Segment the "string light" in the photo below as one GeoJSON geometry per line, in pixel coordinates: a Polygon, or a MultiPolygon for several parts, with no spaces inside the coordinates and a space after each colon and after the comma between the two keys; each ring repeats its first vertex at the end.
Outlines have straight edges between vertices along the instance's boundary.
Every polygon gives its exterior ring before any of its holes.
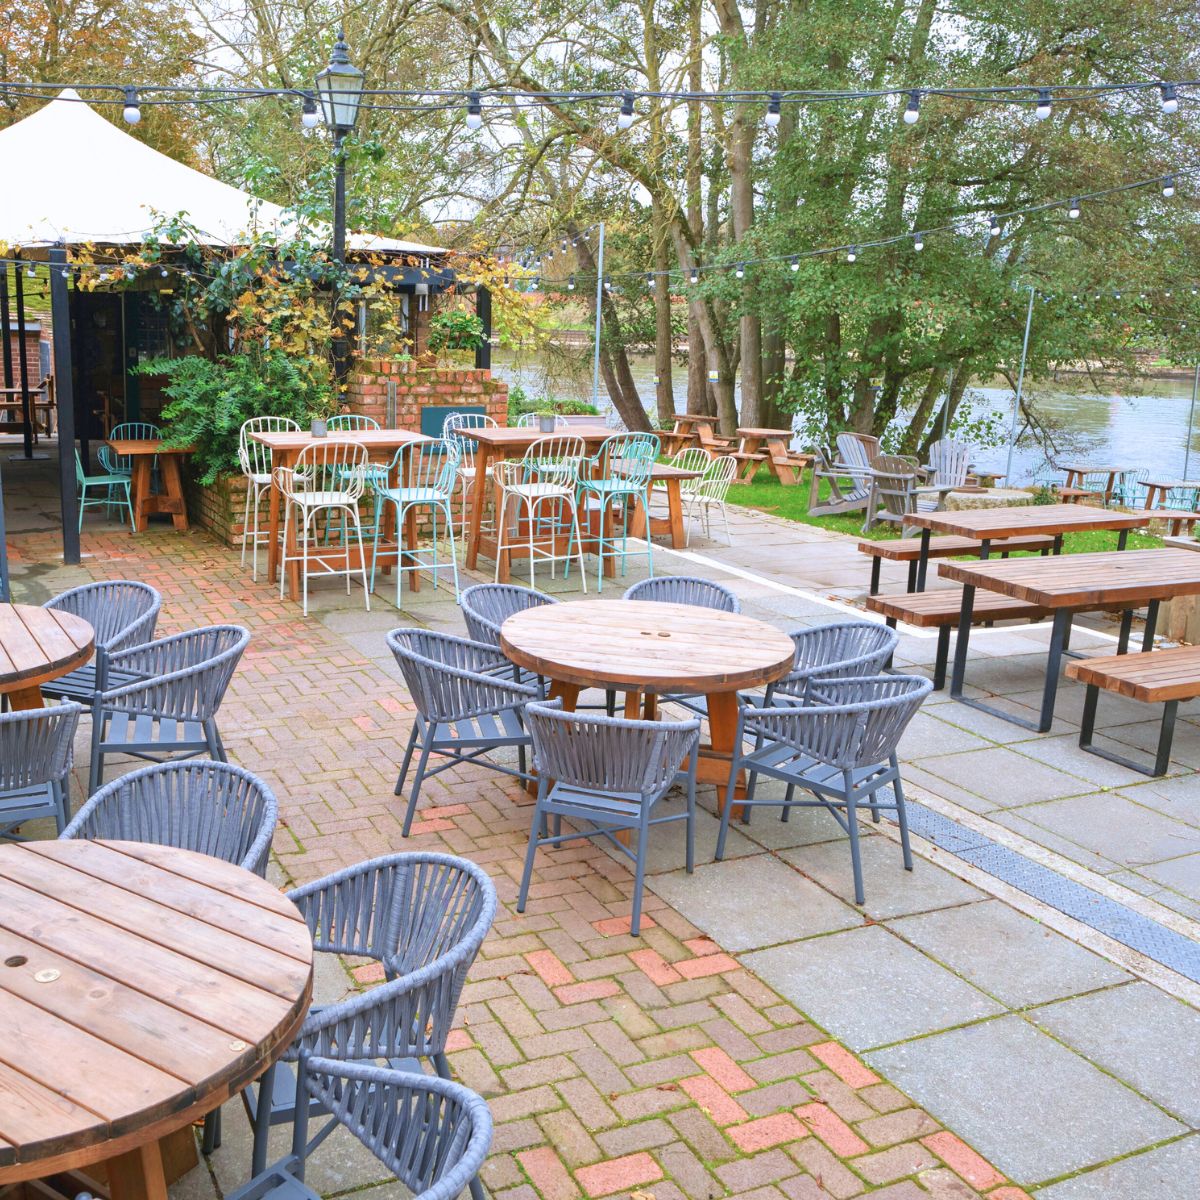
{"type": "Polygon", "coordinates": [[[919,120],[921,94],[919,90],[914,89],[910,91],[907,105],[903,115],[903,119],[906,124],[911,125],[915,124],[919,120]]]}
{"type": "Polygon", "coordinates": [[[302,102],[302,108],[301,123],[303,128],[308,129],[316,128],[320,121],[320,116],[318,112],[315,98],[311,93],[305,92],[302,102]]]}
{"type": "Polygon", "coordinates": [[[634,114],[634,94],[630,91],[623,92],[622,104],[617,123],[619,128],[623,129],[627,129],[633,124],[634,114]]]}
{"type": "Polygon", "coordinates": [[[648,289],[653,290],[657,284],[653,273],[648,272],[646,276],[646,284],[648,289]]]}
{"type": "Polygon", "coordinates": [[[571,274],[568,281],[567,287],[569,291],[574,291],[576,286],[575,275],[571,274]]]}
{"type": "Polygon", "coordinates": [[[1160,84],[1161,102],[1161,109],[1164,114],[1173,114],[1177,112],[1179,105],[1176,84],[1164,82],[1160,84]]]}
{"type": "Polygon", "coordinates": [[[993,215],[990,219],[989,228],[989,235],[994,238],[999,237],[1002,231],[1001,221],[998,216],[993,215]]]}
{"type": "Polygon", "coordinates": [[[919,252],[923,250],[924,246],[924,241],[923,234],[918,232],[913,235],[913,250],[919,252]]]}
{"type": "Polygon", "coordinates": [[[735,270],[736,279],[744,279],[745,275],[745,263],[739,262],[735,270]]]}
{"type": "Polygon", "coordinates": [[[794,255],[793,255],[789,261],[790,269],[794,272],[798,272],[800,265],[799,257],[794,255]]]}
{"type": "Polygon", "coordinates": [[[1176,191],[1175,179],[1173,175],[1168,175],[1163,179],[1162,194],[1164,198],[1170,198],[1174,196],[1176,191]]]}
{"type": "Polygon", "coordinates": [[[606,275],[603,281],[603,288],[605,292],[611,292],[611,281],[610,277],[606,275]]]}
{"type": "Polygon", "coordinates": [[[1071,219],[1076,219],[1080,216],[1081,210],[1079,199],[1072,199],[1069,204],[1067,216],[1071,219]]]}
{"type": "Polygon", "coordinates": [[[473,131],[480,129],[483,123],[481,99],[479,92],[472,91],[468,97],[466,121],[467,128],[473,131]]]}
{"type": "Polygon", "coordinates": [[[1050,89],[1039,89],[1037,106],[1035,110],[1035,115],[1038,120],[1044,120],[1050,117],[1052,100],[1050,89]]]}
{"type": "Polygon", "coordinates": [[[849,264],[855,262],[857,258],[857,246],[850,246],[847,251],[846,260],[849,264]]]}
{"type": "Polygon", "coordinates": [[[693,266],[690,271],[690,283],[694,285],[699,282],[699,267],[693,266]]]}
{"type": "Polygon", "coordinates": [[[772,92],[770,97],[765,118],[765,122],[768,127],[773,128],[777,127],[780,123],[781,117],[781,95],[777,92],[772,92]]]}
{"type": "Polygon", "coordinates": [[[127,124],[136,125],[141,121],[141,113],[138,92],[135,87],[128,86],[123,89],[124,97],[123,117],[127,124]]]}

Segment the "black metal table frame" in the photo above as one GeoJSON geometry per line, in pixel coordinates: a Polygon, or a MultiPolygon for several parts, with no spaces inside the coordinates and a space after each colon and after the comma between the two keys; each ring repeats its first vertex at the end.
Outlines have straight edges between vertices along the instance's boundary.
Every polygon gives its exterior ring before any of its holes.
{"type": "MultiPolygon", "coordinates": [[[[917,564],[917,576],[916,591],[921,592],[925,590],[929,556],[929,549],[933,530],[927,526],[921,529],[920,557],[917,564]]],[[[1000,539],[984,538],[980,540],[979,560],[989,559],[991,541],[1000,539]]],[[[1118,531],[1117,551],[1122,551],[1126,549],[1130,530],[1127,526],[1118,531]]],[[[1064,532],[1055,533],[1053,553],[1057,557],[1062,551],[1064,532]]]]}

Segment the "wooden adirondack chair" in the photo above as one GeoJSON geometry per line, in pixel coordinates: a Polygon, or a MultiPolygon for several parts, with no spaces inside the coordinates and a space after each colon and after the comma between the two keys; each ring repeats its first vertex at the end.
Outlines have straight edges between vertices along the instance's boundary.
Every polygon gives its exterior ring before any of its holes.
{"type": "Polygon", "coordinates": [[[956,485],[948,483],[919,484],[921,469],[910,457],[895,455],[879,455],[874,461],[863,531],[867,532],[877,520],[900,525],[903,535],[906,517],[920,511],[936,511],[943,507],[944,494],[956,485]]]}
{"type": "Polygon", "coordinates": [[[929,460],[927,465],[928,481],[931,485],[945,485],[955,487],[960,487],[966,484],[972,451],[971,446],[967,443],[946,438],[934,443],[929,447],[929,460]]]}
{"type": "Polygon", "coordinates": [[[830,462],[829,456],[820,450],[816,451],[812,471],[808,511],[810,515],[831,515],[866,509],[871,493],[873,464],[879,455],[879,439],[873,436],[855,433],[841,433],[836,437],[837,452],[835,461],[830,462]],[[830,496],[825,503],[818,502],[821,479],[829,480],[830,496]]]}

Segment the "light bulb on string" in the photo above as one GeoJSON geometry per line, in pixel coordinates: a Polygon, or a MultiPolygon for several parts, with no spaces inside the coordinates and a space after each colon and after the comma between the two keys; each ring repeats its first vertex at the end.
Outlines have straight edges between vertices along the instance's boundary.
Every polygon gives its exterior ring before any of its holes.
{"type": "Polygon", "coordinates": [[[483,123],[481,98],[479,92],[469,92],[468,99],[466,121],[467,128],[473,131],[480,129],[483,123]]]}
{"type": "Polygon", "coordinates": [[[903,115],[903,119],[906,124],[911,125],[917,123],[920,113],[920,108],[921,94],[919,90],[915,89],[910,91],[907,105],[903,115]]]}
{"type": "Polygon", "coordinates": [[[605,292],[611,292],[611,280],[609,276],[605,276],[603,282],[603,288],[605,292]]]}
{"type": "Polygon", "coordinates": [[[1002,228],[1000,219],[995,216],[990,217],[989,234],[992,238],[1001,236],[1002,228]]]}
{"type": "Polygon", "coordinates": [[[857,257],[857,246],[852,246],[847,249],[846,260],[848,263],[852,263],[856,261],[857,257]]]}
{"type": "Polygon", "coordinates": [[[655,275],[649,271],[646,275],[646,285],[649,290],[653,290],[656,285],[655,275]]]}
{"type": "Polygon", "coordinates": [[[33,279],[35,276],[35,269],[33,263],[28,263],[26,270],[26,274],[27,278],[33,279]]]}
{"type": "Polygon", "coordinates": [[[160,274],[162,278],[166,278],[170,275],[168,270],[165,266],[160,268],[160,274]]]}
{"type": "Polygon", "coordinates": [[[134,125],[139,123],[141,119],[140,103],[136,87],[127,86],[123,88],[124,96],[123,119],[129,124],[134,125]]]}
{"type": "Polygon", "coordinates": [[[913,250],[919,252],[923,250],[924,246],[924,242],[923,233],[918,232],[913,235],[913,250]]]}
{"type": "Polygon", "coordinates": [[[627,91],[623,93],[622,105],[617,123],[619,128],[623,129],[627,129],[632,125],[634,117],[634,93],[627,91]]]}
{"type": "Polygon", "coordinates": [[[773,91],[770,95],[765,120],[766,125],[771,128],[775,128],[779,125],[781,118],[781,94],[773,91]]]}
{"type": "Polygon", "coordinates": [[[792,256],[789,263],[790,269],[794,272],[798,272],[800,265],[799,256],[792,256]]]}
{"type": "Polygon", "coordinates": [[[690,283],[694,285],[698,283],[699,279],[699,270],[697,267],[693,266],[690,271],[690,283]]]}
{"type": "Polygon", "coordinates": [[[1176,86],[1172,83],[1165,82],[1160,84],[1161,102],[1161,109],[1164,114],[1175,114],[1178,110],[1179,104],[1176,86]]]}
{"type": "Polygon", "coordinates": [[[537,291],[539,287],[540,276],[535,276],[532,281],[530,287],[530,291],[537,291]]]}
{"type": "Polygon", "coordinates": [[[320,116],[318,112],[315,98],[311,93],[305,92],[302,99],[302,107],[301,124],[304,129],[313,129],[320,123],[320,116]]]}
{"type": "Polygon", "coordinates": [[[576,284],[575,279],[575,275],[571,274],[568,279],[567,288],[568,291],[574,291],[576,284]]]}
{"type": "Polygon", "coordinates": [[[1051,107],[1052,103],[1051,93],[1049,89],[1039,89],[1037,105],[1035,111],[1035,115],[1038,120],[1044,120],[1050,117],[1052,109],[1051,107]]]}
{"type": "Polygon", "coordinates": [[[1164,179],[1162,185],[1162,194],[1164,198],[1170,198],[1174,196],[1176,192],[1175,175],[1167,175],[1164,179]]]}
{"type": "Polygon", "coordinates": [[[735,270],[735,275],[737,279],[744,279],[745,275],[745,263],[738,263],[735,270]]]}
{"type": "Polygon", "coordinates": [[[565,238],[561,240],[560,252],[565,255],[568,250],[568,240],[565,238]]]}
{"type": "Polygon", "coordinates": [[[1071,199],[1068,209],[1068,217],[1071,219],[1077,219],[1080,215],[1081,211],[1079,199],[1071,199]]]}

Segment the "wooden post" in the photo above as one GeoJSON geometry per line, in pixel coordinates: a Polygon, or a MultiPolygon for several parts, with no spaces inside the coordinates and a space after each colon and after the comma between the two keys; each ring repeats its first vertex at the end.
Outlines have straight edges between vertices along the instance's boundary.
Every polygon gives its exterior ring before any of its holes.
{"type": "Polygon", "coordinates": [[[53,337],[53,360],[58,438],[61,513],[63,525],[63,554],[65,564],[80,563],[79,517],[75,463],[75,414],[73,388],[70,305],[69,300],[67,254],[65,246],[60,243],[49,250],[49,283],[53,337]]]}

